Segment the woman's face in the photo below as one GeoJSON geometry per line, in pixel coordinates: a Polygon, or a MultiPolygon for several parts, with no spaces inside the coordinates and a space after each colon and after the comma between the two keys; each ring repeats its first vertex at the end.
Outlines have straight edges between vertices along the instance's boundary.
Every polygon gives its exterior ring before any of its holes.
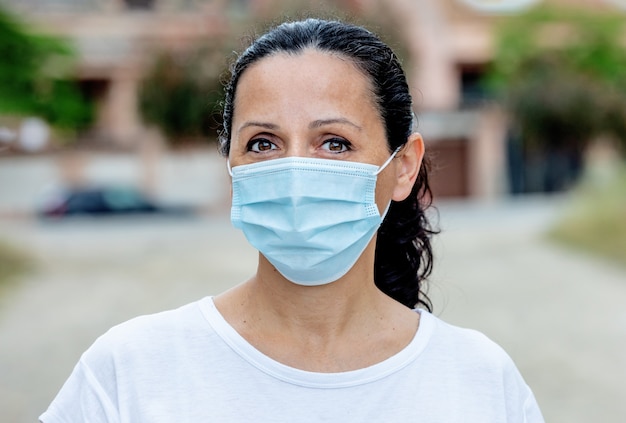
{"type": "MultiPolygon", "coordinates": [[[[390,157],[383,121],[375,105],[369,79],[348,59],[313,49],[308,49],[297,55],[278,54],[261,59],[245,71],[240,78],[236,92],[229,159],[232,167],[261,161],[293,156],[342,160],[381,165],[390,157]]],[[[393,162],[378,176],[377,201],[379,208],[384,208],[391,197],[383,193],[393,185],[393,162]]]]}

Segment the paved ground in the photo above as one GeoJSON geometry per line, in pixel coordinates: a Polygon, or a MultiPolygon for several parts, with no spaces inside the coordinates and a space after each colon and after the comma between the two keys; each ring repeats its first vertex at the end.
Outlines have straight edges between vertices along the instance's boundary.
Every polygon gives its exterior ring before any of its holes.
{"type": "MultiPolygon", "coordinates": [[[[563,207],[563,201],[539,199],[488,206],[454,203],[441,205],[441,225],[444,231],[436,243],[438,258],[431,291],[437,313],[449,321],[482,330],[508,350],[533,388],[549,423],[626,422],[626,276],[626,270],[547,244],[540,235],[563,207]]],[[[53,225],[34,222],[0,222],[0,237],[16,241],[38,258],[38,267],[0,296],[0,421],[20,423],[35,421],[63,383],[83,350],[108,327],[131,317],[176,306],[221,291],[245,278],[253,271],[256,254],[231,226],[224,215],[184,221],[162,219],[145,221],[121,220],[98,222],[88,220],[53,225]]]]}

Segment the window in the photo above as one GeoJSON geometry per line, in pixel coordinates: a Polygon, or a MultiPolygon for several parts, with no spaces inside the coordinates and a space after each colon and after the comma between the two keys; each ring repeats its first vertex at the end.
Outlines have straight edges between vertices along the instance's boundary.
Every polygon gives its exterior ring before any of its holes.
{"type": "Polygon", "coordinates": [[[486,71],[486,65],[482,64],[463,64],[459,66],[459,70],[461,86],[461,107],[470,107],[478,105],[489,98],[488,90],[485,86],[484,76],[486,71]]]}

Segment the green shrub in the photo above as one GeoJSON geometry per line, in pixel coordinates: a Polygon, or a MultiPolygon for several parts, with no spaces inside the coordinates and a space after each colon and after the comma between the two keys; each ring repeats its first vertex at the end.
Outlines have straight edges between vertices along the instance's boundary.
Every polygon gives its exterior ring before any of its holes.
{"type": "Polygon", "coordinates": [[[159,127],[167,136],[170,143],[175,145],[191,142],[214,140],[219,123],[219,104],[224,96],[219,76],[226,55],[218,45],[209,47],[197,47],[188,52],[163,52],[158,55],[143,81],[140,92],[140,110],[145,121],[159,127]]]}
{"type": "Polygon", "coordinates": [[[59,38],[35,33],[17,18],[0,8],[0,82],[0,113],[4,114],[28,116],[38,116],[54,126],[65,129],[81,129],[86,127],[92,122],[94,114],[93,104],[84,98],[77,85],[71,78],[74,55],[68,43],[59,38]]]}
{"type": "Polygon", "coordinates": [[[622,39],[626,26],[622,16],[574,8],[556,8],[552,6],[540,6],[525,14],[516,15],[502,20],[495,54],[486,82],[496,97],[502,101],[510,113],[512,126],[522,138],[527,149],[568,151],[579,155],[593,139],[600,135],[610,135],[626,146],[626,53],[622,39]]]}

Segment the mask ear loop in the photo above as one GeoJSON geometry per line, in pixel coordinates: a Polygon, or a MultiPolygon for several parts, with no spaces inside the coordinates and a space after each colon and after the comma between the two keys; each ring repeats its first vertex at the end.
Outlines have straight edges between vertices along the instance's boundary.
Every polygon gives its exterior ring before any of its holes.
{"type": "Polygon", "coordinates": [[[228,172],[231,177],[233,176],[232,169],[230,165],[230,161],[231,160],[227,159],[227,168],[228,172]]]}
{"type": "MultiPolygon", "coordinates": [[[[377,175],[385,169],[388,165],[395,157],[398,152],[403,148],[405,144],[401,144],[403,145],[398,146],[387,160],[379,168],[373,175],[377,175]]],[[[390,200],[381,216],[381,222],[384,220],[390,208],[391,204],[391,200],[390,200]]]]}
{"type": "Polygon", "coordinates": [[[379,168],[373,175],[377,175],[383,171],[395,157],[398,152],[403,148],[405,144],[402,144],[394,150],[394,151],[391,155],[379,168]]]}

